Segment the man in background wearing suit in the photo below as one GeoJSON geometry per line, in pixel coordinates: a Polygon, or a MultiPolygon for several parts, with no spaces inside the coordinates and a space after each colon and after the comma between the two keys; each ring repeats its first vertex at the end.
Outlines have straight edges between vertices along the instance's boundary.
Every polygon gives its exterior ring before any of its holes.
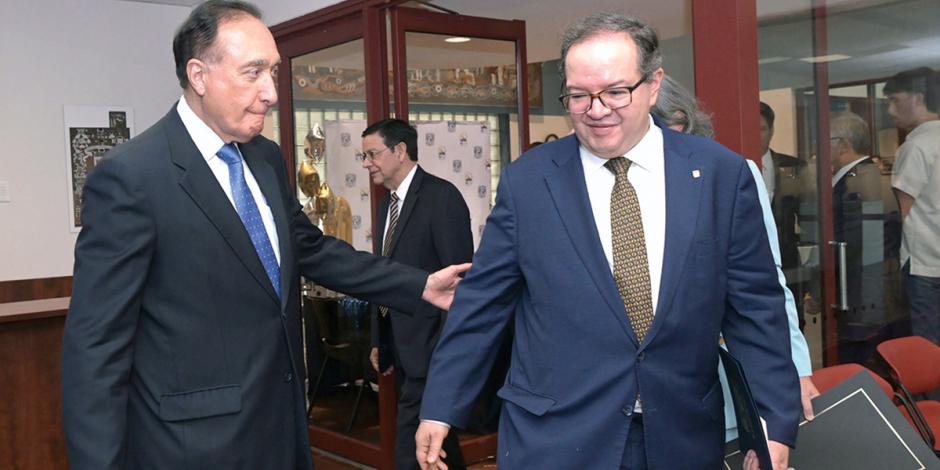
{"type": "Polygon", "coordinates": [[[299,308],[299,275],[330,288],[409,312],[424,308],[423,298],[443,308],[449,307],[448,291],[456,286],[458,267],[433,275],[363,252],[323,234],[309,222],[288,183],[284,162],[277,145],[259,135],[267,112],[277,101],[275,75],[280,59],[273,37],[253,5],[235,1],[210,1],[196,7],[174,37],[173,49],[183,96],[165,117],[139,136],[113,150],[91,174],[84,189],[83,229],[77,241],[73,293],[63,341],[62,374],[63,422],[72,470],[164,469],[312,469],[305,412],[304,375],[299,308]]]}
{"type": "MultiPolygon", "coordinates": [[[[777,228],[782,270],[786,271],[800,266],[798,221],[801,199],[801,193],[804,189],[802,178],[807,165],[805,161],[793,156],[779,153],[770,148],[770,143],[774,134],[775,111],[764,102],[760,102],[760,126],[761,166],[764,183],[771,201],[771,207],[777,228]]],[[[796,302],[801,329],[805,322],[803,314],[803,303],[801,294],[805,289],[796,283],[789,283],[788,286],[797,297],[796,302]]]]}
{"type": "MultiPolygon", "coordinates": [[[[889,241],[899,239],[899,216],[895,207],[894,198],[883,181],[880,169],[868,154],[871,147],[869,127],[863,118],[849,111],[835,113],[830,120],[830,152],[832,164],[833,241],[846,243],[846,311],[837,311],[839,361],[846,363],[866,363],[886,334],[886,328],[899,313],[893,288],[896,284],[898,247],[889,241]]],[[[837,276],[841,275],[837,266],[837,276]]]]}
{"type": "MultiPolygon", "coordinates": [[[[390,191],[382,199],[378,208],[374,253],[432,273],[448,265],[470,262],[473,255],[473,244],[468,207],[458,189],[451,183],[426,172],[418,165],[417,130],[400,119],[387,119],[370,125],[362,134],[363,167],[368,170],[373,183],[383,186],[390,191]]],[[[413,310],[391,310],[384,307],[373,307],[372,322],[373,346],[370,359],[376,371],[395,374],[398,397],[395,456],[396,470],[417,469],[414,435],[418,425],[418,418],[428,365],[447,313],[428,304],[413,310]]],[[[451,433],[444,443],[450,468],[464,468],[456,433],[451,433]]]]}
{"type": "Polygon", "coordinates": [[[718,369],[719,333],[747,371],[760,414],[766,421],[775,468],[785,469],[796,434],[801,402],[798,380],[791,358],[783,291],[779,286],[752,174],[742,158],[711,140],[670,130],[650,116],[663,74],[658,39],[651,26],[637,18],[601,13],[571,25],[562,42],[563,101],[576,134],[540,145],[509,166],[501,176],[496,199],[471,270],[460,286],[431,363],[416,440],[422,468],[441,467],[438,453],[449,426],[462,426],[492,364],[498,340],[511,319],[515,323],[510,371],[498,395],[505,400],[499,430],[498,467],[509,469],[550,468],[720,468],[725,441],[718,369]]]}

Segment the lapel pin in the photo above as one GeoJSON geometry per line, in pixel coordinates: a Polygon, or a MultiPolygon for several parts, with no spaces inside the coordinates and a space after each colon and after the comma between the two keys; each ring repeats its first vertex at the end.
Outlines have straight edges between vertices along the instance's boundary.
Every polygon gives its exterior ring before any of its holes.
{"type": "Polygon", "coordinates": [[[698,178],[702,175],[701,174],[700,170],[696,169],[697,170],[693,170],[692,173],[691,172],[693,178],[698,178]]]}

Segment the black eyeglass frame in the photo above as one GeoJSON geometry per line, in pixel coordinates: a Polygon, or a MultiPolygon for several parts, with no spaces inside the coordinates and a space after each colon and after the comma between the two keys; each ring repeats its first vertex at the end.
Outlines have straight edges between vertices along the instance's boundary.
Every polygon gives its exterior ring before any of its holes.
{"type": "Polygon", "coordinates": [[[632,93],[640,86],[647,81],[649,75],[645,75],[637,82],[631,86],[621,86],[606,88],[596,93],[582,92],[561,94],[558,98],[567,112],[574,114],[586,114],[592,108],[595,99],[599,100],[602,105],[612,111],[624,108],[632,104],[632,93]],[[629,95],[629,99],[625,104],[614,107],[608,105],[603,99],[601,95],[612,90],[627,90],[629,95]],[[591,98],[584,111],[578,112],[571,111],[568,101],[572,95],[587,95],[591,98]]]}

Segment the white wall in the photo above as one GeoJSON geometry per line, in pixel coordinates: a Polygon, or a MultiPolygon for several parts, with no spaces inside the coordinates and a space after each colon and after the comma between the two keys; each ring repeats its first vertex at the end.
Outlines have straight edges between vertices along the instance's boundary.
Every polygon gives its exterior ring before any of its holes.
{"type": "MultiPolygon", "coordinates": [[[[191,8],[115,0],[15,0],[3,2],[3,12],[0,16],[0,100],[5,108],[0,117],[0,181],[9,181],[11,202],[0,202],[0,281],[71,275],[76,234],[70,233],[67,170],[63,121],[63,105],[129,106],[133,108],[136,132],[140,133],[164,115],[181,93],[175,78],[171,45],[174,32],[190,12],[191,8]]],[[[337,2],[333,0],[264,0],[256,3],[264,11],[267,24],[275,24],[337,2]]]]}

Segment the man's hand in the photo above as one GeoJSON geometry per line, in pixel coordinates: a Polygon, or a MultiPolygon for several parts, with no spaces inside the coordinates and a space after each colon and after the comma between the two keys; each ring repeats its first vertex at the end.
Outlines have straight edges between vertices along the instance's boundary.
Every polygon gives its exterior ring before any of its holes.
{"type": "Polygon", "coordinates": [[[788,461],[790,448],[785,444],[773,440],[769,440],[768,445],[771,461],[773,465],[773,470],[788,470],[788,461]]]}
{"type": "Polygon", "coordinates": [[[457,286],[461,279],[459,275],[470,269],[472,263],[466,263],[458,265],[451,265],[429,275],[424,291],[422,295],[422,299],[438,308],[445,310],[449,310],[457,286]]]}
{"type": "MultiPolygon", "coordinates": [[[[379,373],[379,352],[377,347],[371,348],[370,357],[370,361],[375,371],[379,373]]],[[[382,375],[387,376],[391,374],[394,370],[394,366],[388,366],[390,367],[383,372],[381,372],[382,375]]]]}
{"type": "Polygon", "coordinates": [[[810,421],[814,419],[814,413],[811,400],[820,395],[820,393],[813,382],[810,375],[804,377],[800,377],[801,401],[802,401],[803,413],[806,419],[810,421]]]}
{"type": "Polygon", "coordinates": [[[447,466],[441,459],[447,455],[442,449],[442,444],[450,429],[438,423],[424,421],[420,423],[415,436],[416,446],[416,458],[422,470],[447,470],[447,466]]]}
{"type": "Polygon", "coordinates": [[[759,462],[755,451],[749,449],[745,456],[743,467],[744,470],[788,470],[789,447],[784,444],[770,440],[768,443],[770,457],[773,465],[773,469],[760,469],[759,462]]]}

